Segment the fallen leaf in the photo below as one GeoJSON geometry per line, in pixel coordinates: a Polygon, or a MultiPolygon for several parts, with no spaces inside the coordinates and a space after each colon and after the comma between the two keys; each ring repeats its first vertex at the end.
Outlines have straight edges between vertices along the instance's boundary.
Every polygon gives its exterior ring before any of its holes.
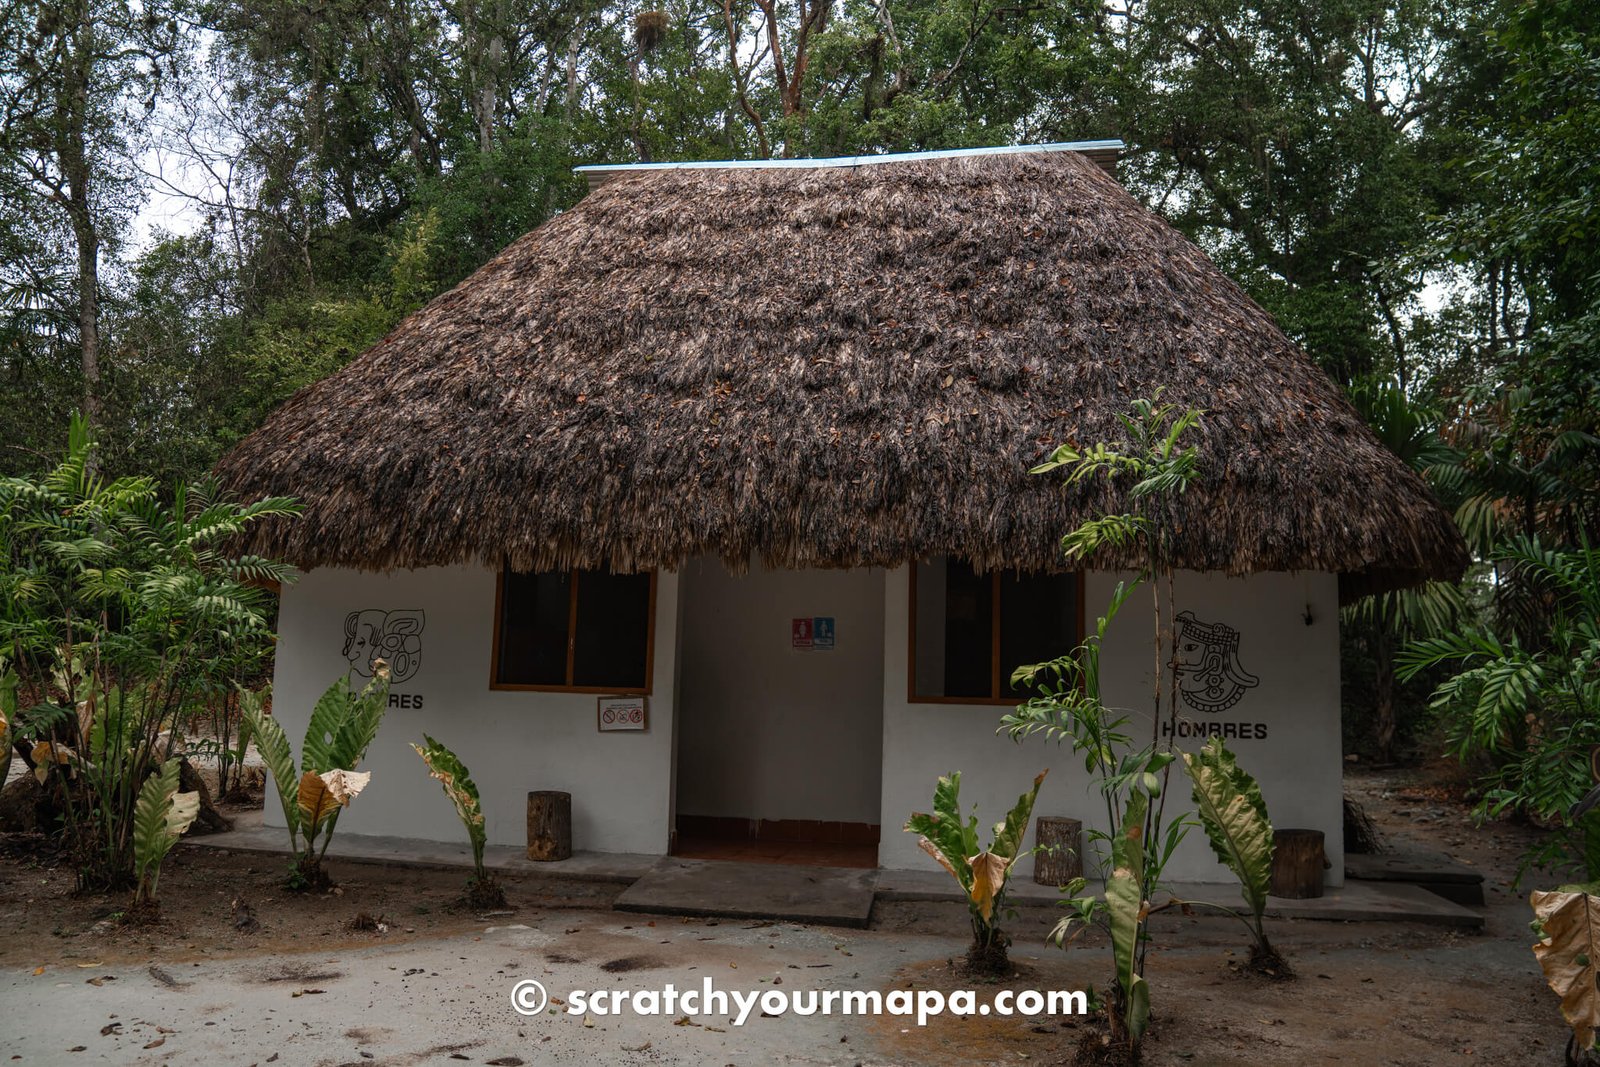
{"type": "Polygon", "coordinates": [[[162,1046],[166,1040],[165,1036],[161,1036],[150,1042],[143,1045],[143,1049],[153,1049],[162,1046]]]}

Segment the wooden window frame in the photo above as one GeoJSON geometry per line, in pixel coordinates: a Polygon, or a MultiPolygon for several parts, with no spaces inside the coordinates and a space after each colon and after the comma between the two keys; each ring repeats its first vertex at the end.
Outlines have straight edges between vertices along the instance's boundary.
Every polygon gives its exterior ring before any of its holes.
{"type": "MultiPolygon", "coordinates": [[[[610,687],[508,683],[498,681],[502,649],[501,634],[505,580],[510,568],[503,565],[497,570],[489,690],[628,696],[637,695],[650,696],[653,684],[658,573],[654,570],[649,571],[648,616],[645,662],[645,684],[641,687],[610,687]]],[[[581,580],[578,567],[568,570],[570,581],[568,613],[568,638],[566,656],[566,678],[573,678],[575,656],[578,591],[581,580]]]]}
{"type": "MultiPolygon", "coordinates": [[[[1005,695],[984,697],[944,696],[923,696],[916,692],[917,606],[917,562],[913,561],[910,566],[908,607],[907,698],[909,704],[994,706],[1016,707],[1026,699],[1005,695]]],[[[991,644],[990,657],[991,693],[1001,693],[1004,681],[1001,677],[1000,652],[1001,639],[1000,580],[1006,569],[993,567],[988,573],[991,595],[991,644]]],[[[1085,571],[1070,572],[1075,578],[1076,630],[1080,643],[1084,636],[1085,614],[1085,571]]]]}

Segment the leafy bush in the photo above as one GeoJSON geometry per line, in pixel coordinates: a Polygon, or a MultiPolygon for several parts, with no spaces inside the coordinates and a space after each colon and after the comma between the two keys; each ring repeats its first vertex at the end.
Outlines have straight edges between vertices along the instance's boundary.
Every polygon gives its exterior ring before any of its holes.
{"type": "Polygon", "coordinates": [[[1015,860],[1036,851],[1021,849],[1039,788],[1048,772],[1039,773],[1028,792],[1023,793],[1002,822],[995,825],[991,845],[986,849],[979,848],[977,816],[973,815],[963,822],[959,794],[961,774],[954,772],[939,779],[934,793],[934,814],[913,813],[906,823],[905,831],[920,834],[919,845],[953,876],[966,892],[974,939],[967,959],[973,970],[987,974],[1002,974],[1007,967],[1010,939],[1001,928],[1001,919],[1015,915],[1006,906],[1006,890],[1015,860]]]}
{"type": "Polygon", "coordinates": [[[1548,614],[1548,629],[1534,640],[1480,626],[1414,643],[1399,658],[1401,677],[1410,677],[1435,666],[1448,665],[1458,671],[1435,689],[1432,704],[1448,727],[1453,753],[1464,761],[1485,757],[1491,763],[1476,812],[1481,819],[1517,811],[1553,828],[1525,857],[1518,877],[1532,867],[1580,870],[1585,881],[1600,880],[1600,808],[1582,808],[1579,803],[1592,784],[1591,755],[1600,744],[1600,552],[1587,546],[1565,551],[1544,548],[1536,538],[1517,538],[1502,552],[1518,583],[1535,593],[1548,614]]]}
{"type": "Polygon", "coordinates": [[[1102,442],[1080,450],[1063,444],[1034,473],[1066,469],[1069,484],[1095,477],[1131,480],[1132,513],[1091,518],[1061,538],[1066,557],[1084,562],[1104,548],[1135,548],[1143,562],[1135,582],[1118,584],[1092,635],[1057,659],[1016,669],[1011,684],[1032,688],[1035,695],[1002,718],[1000,730],[1018,741],[1037,735],[1072,747],[1098,782],[1109,831],[1090,830],[1106,878],[1103,895],[1085,894],[1086,878],[1066,886],[1065,913],[1051,935],[1058,946],[1090,923],[1104,923],[1110,935],[1114,968],[1109,1015],[1109,1053],[1136,1062],[1150,1018],[1150,988],[1145,976],[1150,916],[1166,908],[1193,904],[1173,897],[1157,905],[1165,867],[1190,828],[1203,824],[1217,854],[1240,880],[1252,914],[1247,919],[1262,968],[1288,971],[1268,944],[1262,920],[1272,856],[1271,827],[1257,786],[1218,742],[1197,756],[1183,754],[1200,814],[1166,810],[1171,769],[1180,756],[1174,745],[1178,704],[1175,688],[1162,689],[1163,672],[1175,687],[1173,525],[1167,499],[1185,492],[1197,472],[1198,450],[1182,443],[1185,434],[1199,423],[1201,413],[1162,404],[1157,397],[1137,400],[1121,419],[1128,441],[1121,447],[1102,442]],[[1129,714],[1105,704],[1100,671],[1101,647],[1112,621],[1140,587],[1150,592],[1153,618],[1152,649],[1159,669],[1151,689],[1151,737],[1139,746],[1128,731],[1129,714]]]}
{"type": "Polygon", "coordinates": [[[94,469],[94,443],[83,421],[73,421],[64,460],[40,478],[0,478],[0,679],[13,740],[44,783],[62,819],[60,832],[76,862],[79,888],[107,889],[135,884],[135,815],[143,783],[180,751],[185,723],[247,663],[259,661],[271,647],[269,585],[287,577],[286,567],[257,557],[228,555],[227,542],[253,522],[299,511],[288,498],[268,498],[247,504],[232,502],[210,483],[178,487],[168,504],[149,477],[101,478],[94,469]]]}
{"type": "Polygon", "coordinates": [[[373,679],[358,692],[345,677],[334,682],[315,703],[302,744],[299,772],[282,725],[265,711],[262,695],[242,691],[242,709],[249,738],[253,738],[276,788],[285,819],[293,859],[287,884],[297,890],[318,890],[331,884],[321,865],[341,812],[368,784],[371,774],[354,771],[372,743],[387,707],[390,671],[383,660],[375,659],[373,679]]]}

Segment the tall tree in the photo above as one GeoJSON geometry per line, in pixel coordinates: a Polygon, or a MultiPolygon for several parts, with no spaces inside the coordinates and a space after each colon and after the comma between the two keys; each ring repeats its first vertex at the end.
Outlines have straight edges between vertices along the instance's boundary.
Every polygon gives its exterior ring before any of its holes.
{"type": "Polygon", "coordinates": [[[1133,145],[1125,178],[1175,222],[1202,242],[1337,379],[1347,384],[1375,372],[1410,379],[1412,319],[1426,316],[1419,298],[1429,278],[1406,255],[1421,239],[1455,176],[1442,166],[1440,138],[1431,122],[1441,52],[1462,19],[1455,5],[1439,0],[1382,4],[1359,0],[1129,0],[1116,18],[1114,79],[1121,131],[1133,145]]]}
{"type": "MultiPolygon", "coordinates": [[[[0,10],[0,53],[9,58],[0,68],[0,195],[24,206],[24,210],[56,217],[70,235],[75,259],[73,293],[85,415],[93,425],[102,420],[101,258],[116,242],[131,213],[132,162],[139,143],[140,113],[150,112],[178,32],[178,22],[154,3],[130,3],[125,0],[28,0],[0,10]]],[[[38,279],[52,272],[36,264],[22,264],[21,273],[38,279]]]]}

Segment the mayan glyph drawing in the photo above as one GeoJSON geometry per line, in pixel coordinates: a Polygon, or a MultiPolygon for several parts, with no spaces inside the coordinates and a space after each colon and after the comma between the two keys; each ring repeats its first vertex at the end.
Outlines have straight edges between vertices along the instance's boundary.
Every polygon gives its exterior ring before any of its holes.
{"type": "Polygon", "coordinates": [[[389,665],[392,684],[403,683],[415,675],[421,664],[421,634],[424,628],[425,618],[423,610],[400,610],[362,609],[348,613],[345,619],[343,653],[354,672],[363,677],[373,677],[373,660],[381,658],[389,665]]]}
{"type": "Polygon", "coordinates": [[[1239,632],[1226,624],[1201,622],[1189,610],[1177,614],[1175,669],[1179,691],[1185,703],[1193,710],[1208,713],[1218,713],[1234,706],[1247,690],[1259,685],[1259,678],[1246,672],[1239,663],[1239,632]]]}

